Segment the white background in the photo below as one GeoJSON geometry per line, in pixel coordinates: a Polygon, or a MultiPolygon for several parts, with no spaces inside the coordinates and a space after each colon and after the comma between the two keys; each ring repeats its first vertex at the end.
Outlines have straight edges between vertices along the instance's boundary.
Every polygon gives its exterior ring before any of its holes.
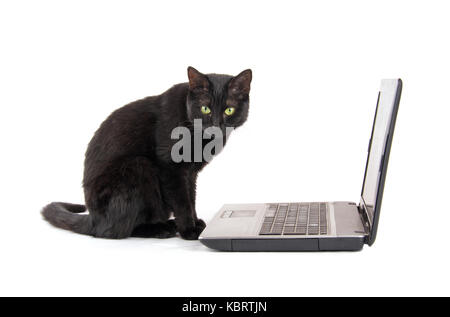
{"type": "Polygon", "coordinates": [[[435,1],[225,1],[2,1],[0,5],[0,124],[1,150],[0,295],[174,295],[195,296],[404,295],[450,295],[448,178],[449,174],[449,76],[450,72],[449,5],[435,1]],[[402,77],[404,87],[391,154],[377,241],[360,252],[316,253],[224,253],[211,251],[197,241],[142,239],[111,241],[79,235],[54,228],[41,219],[40,209],[50,201],[83,202],[81,183],[85,148],[95,130],[111,111],[127,103],[146,96],[160,94],[174,84],[187,81],[186,68],[190,65],[204,72],[236,74],[246,68],[253,68],[253,77],[249,121],[234,134],[224,151],[200,174],[198,186],[198,214],[208,222],[223,203],[288,201],[359,200],[367,149],[380,79],[402,77]]]}

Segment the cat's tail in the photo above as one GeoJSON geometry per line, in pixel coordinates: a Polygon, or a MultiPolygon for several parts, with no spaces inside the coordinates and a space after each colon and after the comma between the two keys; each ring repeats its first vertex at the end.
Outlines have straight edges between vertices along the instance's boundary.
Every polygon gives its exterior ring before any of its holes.
{"type": "Polygon", "coordinates": [[[76,214],[86,211],[86,207],[83,205],[59,202],[52,202],[46,206],[42,209],[41,213],[46,220],[50,223],[56,227],[72,231],[78,233],[82,234],[91,235],[93,229],[91,218],[89,214],[76,214]]]}

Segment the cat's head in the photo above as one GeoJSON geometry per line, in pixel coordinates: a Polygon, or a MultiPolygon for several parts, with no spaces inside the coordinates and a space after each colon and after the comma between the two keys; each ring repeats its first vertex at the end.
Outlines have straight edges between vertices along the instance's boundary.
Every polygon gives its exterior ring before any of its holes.
{"type": "Polygon", "coordinates": [[[219,127],[224,131],[226,127],[231,127],[235,128],[241,126],[247,119],[249,108],[249,99],[250,85],[252,78],[252,71],[248,69],[235,76],[216,74],[203,74],[192,67],[188,67],[189,89],[187,100],[187,116],[192,123],[196,119],[201,119],[203,128],[207,128],[212,126],[219,127]]]}

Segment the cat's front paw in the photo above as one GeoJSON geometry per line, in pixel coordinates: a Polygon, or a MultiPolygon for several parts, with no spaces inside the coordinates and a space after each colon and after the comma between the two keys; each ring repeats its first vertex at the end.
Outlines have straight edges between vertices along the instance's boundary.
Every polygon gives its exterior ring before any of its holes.
{"type": "Polygon", "coordinates": [[[206,226],[205,222],[201,219],[197,219],[195,222],[196,229],[199,231],[199,234],[204,230],[206,226]]]}
{"type": "Polygon", "coordinates": [[[170,219],[166,222],[167,228],[168,226],[169,231],[174,232],[176,233],[177,229],[176,223],[174,219],[170,219]]]}
{"type": "Polygon", "coordinates": [[[198,218],[195,222],[195,227],[191,227],[186,229],[179,232],[181,237],[184,239],[189,240],[197,240],[199,236],[206,226],[205,222],[203,220],[199,219],[198,218]]]}
{"type": "Polygon", "coordinates": [[[183,239],[190,240],[197,240],[200,233],[197,229],[196,231],[196,227],[192,227],[182,231],[179,231],[180,235],[183,239]]]}

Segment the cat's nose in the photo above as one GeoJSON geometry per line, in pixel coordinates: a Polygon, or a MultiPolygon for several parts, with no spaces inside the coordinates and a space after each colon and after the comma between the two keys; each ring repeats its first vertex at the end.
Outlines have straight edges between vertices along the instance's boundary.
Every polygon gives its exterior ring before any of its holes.
{"type": "Polygon", "coordinates": [[[218,123],[214,123],[213,126],[223,132],[225,128],[224,124],[220,122],[216,122],[218,123]]]}

